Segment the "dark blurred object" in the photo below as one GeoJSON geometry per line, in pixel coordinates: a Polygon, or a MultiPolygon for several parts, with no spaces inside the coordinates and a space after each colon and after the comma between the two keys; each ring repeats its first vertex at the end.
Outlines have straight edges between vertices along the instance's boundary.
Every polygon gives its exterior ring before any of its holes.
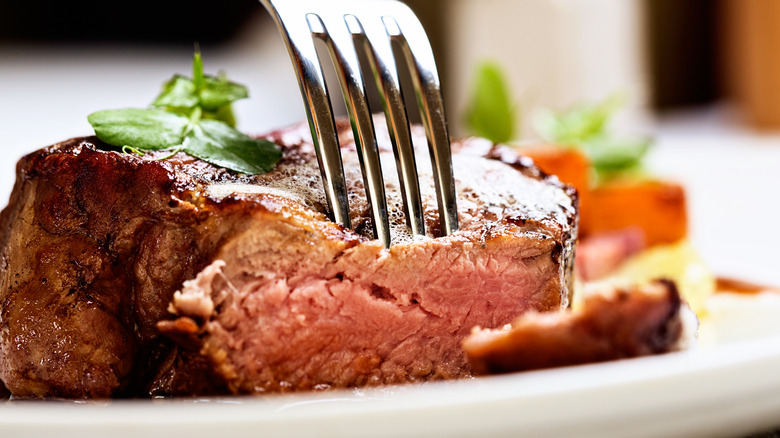
{"type": "Polygon", "coordinates": [[[655,108],[661,110],[687,106],[711,103],[721,97],[722,93],[719,74],[720,66],[718,43],[719,23],[719,1],[707,0],[644,0],[647,24],[652,92],[652,103],[655,108]]]}
{"type": "Polygon", "coordinates": [[[0,0],[0,39],[4,40],[48,42],[103,42],[110,41],[164,43],[221,42],[232,36],[250,16],[263,10],[258,0],[235,0],[225,1],[203,0],[136,0],[125,2],[98,0],[74,0],[70,1],[52,0],[0,0]]]}
{"type": "Polygon", "coordinates": [[[723,65],[728,93],[738,106],[742,113],[751,124],[760,128],[780,128],[780,2],[773,0],[723,0],[722,5],[724,29],[723,38],[725,58],[723,65]]]}

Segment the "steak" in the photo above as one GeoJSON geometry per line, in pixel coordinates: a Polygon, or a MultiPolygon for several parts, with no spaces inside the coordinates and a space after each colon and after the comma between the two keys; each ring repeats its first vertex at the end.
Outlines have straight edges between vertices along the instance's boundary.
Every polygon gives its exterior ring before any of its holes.
{"type": "Polygon", "coordinates": [[[216,167],[182,153],[156,162],[165,152],[137,156],[122,153],[94,138],[77,138],[31,153],[18,163],[15,189],[0,219],[0,379],[15,397],[90,397],[241,393],[389,383],[468,376],[471,371],[459,344],[473,326],[500,327],[526,311],[558,310],[568,305],[578,202],[574,190],[541,173],[531,162],[508,149],[475,139],[453,143],[460,231],[441,238],[424,132],[414,129],[428,236],[408,235],[387,130],[378,122],[394,244],[389,250],[370,238],[371,222],[349,124],[339,123],[354,231],[330,222],[307,124],[266,135],[283,148],[283,158],[274,171],[251,177],[216,167]]]}
{"type": "Polygon", "coordinates": [[[510,325],[500,329],[476,329],[463,341],[463,347],[475,372],[481,374],[513,372],[598,362],[666,353],[685,349],[695,342],[695,334],[698,324],[695,314],[682,299],[674,283],[667,280],[658,280],[647,285],[620,286],[607,284],[593,285],[597,289],[586,294],[581,308],[574,311],[548,313],[526,312],[510,325]]]}

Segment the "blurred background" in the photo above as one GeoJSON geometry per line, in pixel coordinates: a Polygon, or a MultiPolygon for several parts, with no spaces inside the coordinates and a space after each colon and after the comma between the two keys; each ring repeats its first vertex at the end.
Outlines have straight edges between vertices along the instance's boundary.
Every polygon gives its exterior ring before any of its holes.
{"type": "MultiPolygon", "coordinates": [[[[647,163],[658,175],[680,181],[688,189],[691,209],[691,238],[716,271],[780,284],[774,254],[780,238],[766,235],[780,213],[773,196],[780,183],[780,2],[772,0],[407,0],[426,27],[438,60],[452,132],[457,136],[470,134],[464,118],[478,65],[489,60],[500,67],[519,112],[516,140],[535,138],[530,116],[539,108],[563,108],[579,102],[599,100],[618,92],[627,96],[627,106],[616,121],[617,129],[648,134],[657,139],[647,163]],[[736,224],[750,224],[751,233],[733,233],[736,224]]],[[[14,163],[22,154],[67,138],[93,133],[85,115],[100,109],[147,106],[164,80],[176,72],[189,74],[194,41],[200,44],[207,74],[225,70],[233,80],[248,85],[252,97],[235,105],[240,129],[254,134],[303,120],[305,115],[290,61],[274,25],[257,0],[208,1],[204,0],[136,0],[132,2],[30,0],[22,1],[0,0],[0,134],[5,158],[0,169],[0,195],[6,200],[14,180],[14,163]]]]}
{"type": "MultiPolygon", "coordinates": [[[[633,106],[658,114],[672,110],[725,102],[733,104],[738,120],[756,128],[780,129],[780,84],[773,80],[780,75],[780,61],[776,55],[780,46],[780,4],[767,0],[406,0],[424,23],[435,50],[456,131],[463,129],[457,122],[475,66],[485,60],[496,61],[507,70],[511,85],[527,112],[535,106],[567,106],[578,100],[599,99],[617,91],[628,92],[633,106]]],[[[265,51],[282,52],[263,8],[257,0],[235,0],[228,2],[169,0],[137,0],[128,5],[92,0],[61,2],[53,0],[0,1],[0,45],[4,69],[32,61],[73,66],[53,75],[69,73],[83,56],[98,52],[107,65],[126,62],[132,65],[148,56],[170,58],[188,56],[195,42],[201,43],[205,56],[224,56],[250,46],[246,56],[268,58],[265,51]]],[[[257,79],[249,76],[242,80],[251,83],[257,79]]]]}

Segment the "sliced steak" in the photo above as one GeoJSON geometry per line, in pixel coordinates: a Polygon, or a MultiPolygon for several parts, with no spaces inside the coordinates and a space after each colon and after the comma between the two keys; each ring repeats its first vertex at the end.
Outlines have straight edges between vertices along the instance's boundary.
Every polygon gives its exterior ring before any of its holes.
{"type": "Polygon", "coordinates": [[[598,286],[600,290],[586,294],[581,310],[543,313],[526,312],[510,325],[499,329],[476,329],[463,341],[463,347],[475,372],[483,374],[530,370],[605,361],[664,353],[683,349],[691,345],[698,325],[695,314],[682,300],[674,283],[667,280],[660,280],[645,286],[620,287],[602,284],[598,286]]]}
{"type": "MultiPolygon", "coordinates": [[[[387,178],[394,246],[388,251],[367,236],[371,227],[349,124],[340,124],[355,232],[328,221],[316,160],[306,125],[268,135],[283,147],[285,157],[272,173],[249,177],[215,167],[181,153],[163,162],[120,153],[94,138],[72,139],[22,158],[11,202],[0,218],[0,378],[16,397],[104,397],[151,391],[163,394],[249,392],[353,385],[463,376],[470,372],[459,344],[472,326],[499,327],[527,310],[557,310],[567,305],[576,227],[577,200],[573,190],[546,176],[518,155],[478,140],[454,144],[461,230],[450,236],[436,239],[439,227],[430,171],[422,171],[428,237],[409,237],[403,216],[397,181],[387,178]]],[[[386,175],[393,175],[394,162],[386,132],[380,141],[386,175]]],[[[418,154],[418,168],[429,169],[427,149],[418,154]]],[[[425,148],[424,134],[415,129],[415,143],[425,148]]]]}

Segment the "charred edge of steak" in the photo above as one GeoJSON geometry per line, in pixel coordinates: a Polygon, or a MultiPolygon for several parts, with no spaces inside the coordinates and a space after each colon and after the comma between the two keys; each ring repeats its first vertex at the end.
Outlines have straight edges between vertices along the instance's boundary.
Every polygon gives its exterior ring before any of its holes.
{"type": "Polygon", "coordinates": [[[531,158],[519,154],[510,147],[498,144],[494,144],[485,156],[487,158],[500,161],[511,166],[527,176],[545,181],[547,183],[560,188],[571,198],[575,213],[568,214],[568,227],[564,234],[562,241],[567,243],[558,251],[558,261],[561,268],[561,275],[567,282],[565,286],[568,291],[568,302],[570,307],[573,301],[575,253],[578,239],[579,205],[579,195],[575,187],[564,183],[559,180],[557,176],[546,173],[537,166],[531,158]]]}
{"type": "MultiPolygon", "coordinates": [[[[530,157],[522,155],[512,148],[501,144],[496,144],[482,138],[468,138],[452,144],[453,152],[464,152],[468,154],[482,157],[501,162],[510,166],[529,178],[537,179],[564,191],[571,201],[572,209],[567,212],[566,217],[567,226],[561,228],[561,242],[566,242],[557,253],[557,258],[561,271],[561,277],[565,282],[562,286],[568,293],[568,304],[571,305],[572,301],[574,275],[574,265],[576,246],[578,239],[579,205],[580,201],[578,192],[573,186],[566,184],[559,180],[557,176],[548,174],[541,170],[530,157]]],[[[526,218],[514,218],[508,217],[508,221],[517,223],[518,225],[526,223],[526,218]]]]}
{"type": "Polygon", "coordinates": [[[145,160],[131,155],[102,150],[110,148],[93,138],[70,140],[27,155],[18,164],[17,182],[9,205],[2,213],[2,289],[0,293],[3,350],[0,357],[0,371],[5,384],[17,397],[68,397],[77,398],[131,395],[150,368],[156,366],[161,351],[171,349],[170,342],[158,336],[154,325],[162,317],[174,290],[187,278],[192,276],[206,263],[187,239],[188,229],[203,219],[195,209],[186,206],[187,192],[194,184],[172,172],[171,164],[145,160]],[[26,341],[18,348],[8,342],[21,337],[26,341]],[[148,282],[147,294],[141,297],[139,284],[148,282]],[[158,274],[169,277],[168,285],[158,282],[158,274]],[[151,262],[138,271],[142,259],[151,262]]]}
{"type": "Polygon", "coordinates": [[[0,400],[5,400],[9,399],[11,395],[10,391],[6,388],[2,382],[0,380],[0,400]]]}
{"type": "Polygon", "coordinates": [[[185,348],[175,347],[168,351],[168,355],[157,369],[157,374],[151,379],[143,394],[137,396],[166,397],[189,396],[201,396],[230,393],[224,378],[215,371],[212,361],[197,350],[193,351],[185,348]]]}
{"type": "MultiPolygon", "coordinates": [[[[511,166],[527,176],[545,181],[550,184],[563,189],[572,200],[577,208],[580,200],[576,188],[560,181],[557,176],[546,173],[537,166],[531,158],[520,154],[512,148],[503,145],[495,144],[485,156],[487,158],[500,161],[511,166]]],[[[575,226],[577,218],[575,214],[570,217],[570,225],[575,226]]]]}
{"type": "MultiPolygon", "coordinates": [[[[155,323],[168,317],[167,308],[174,291],[211,261],[210,256],[232,232],[241,232],[241,218],[257,210],[285,208],[272,200],[248,200],[240,195],[217,199],[202,196],[202,186],[215,182],[251,182],[253,177],[237,174],[182,154],[162,162],[122,153],[93,137],[68,140],[24,156],[17,165],[17,179],[9,204],[0,214],[2,225],[0,229],[0,343],[0,379],[17,397],[57,397],[84,398],[118,396],[138,396],[163,366],[174,344],[158,333],[155,323]],[[13,347],[19,335],[27,340],[21,348],[13,347]],[[220,226],[219,234],[208,231],[220,226]]],[[[285,159],[299,160],[301,146],[284,147],[285,159]]]]}
{"type": "MultiPolygon", "coordinates": [[[[10,236],[12,227],[11,226],[18,216],[20,209],[14,207],[20,205],[22,191],[15,189],[11,193],[8,205],[0,212],[0,272],[7,272],[9,264],[9,256],[6,250],[10,236]]],[[[26,159],[24,158],[16,164],[16,172],[15,187],[21,187],[26,177],[25,172],[25,167],[26,159]]],[[[0,290],[0,297],[4,294],[0,290]]]]}
{"type": "Polygon", "coordinates": [[[659,280],[646,286],[616,289],[586,296],[582,309],[571,312],[541,314],[529,313],[521,316],[509,327],[497,330],[476,330],[462,343],[475,372],[482,374],[513,372],[598,362],[666,353],[687,347],[695,330],[695,317],[689,307],[684,304],[674,283],[668,280],[659,280]]]}

